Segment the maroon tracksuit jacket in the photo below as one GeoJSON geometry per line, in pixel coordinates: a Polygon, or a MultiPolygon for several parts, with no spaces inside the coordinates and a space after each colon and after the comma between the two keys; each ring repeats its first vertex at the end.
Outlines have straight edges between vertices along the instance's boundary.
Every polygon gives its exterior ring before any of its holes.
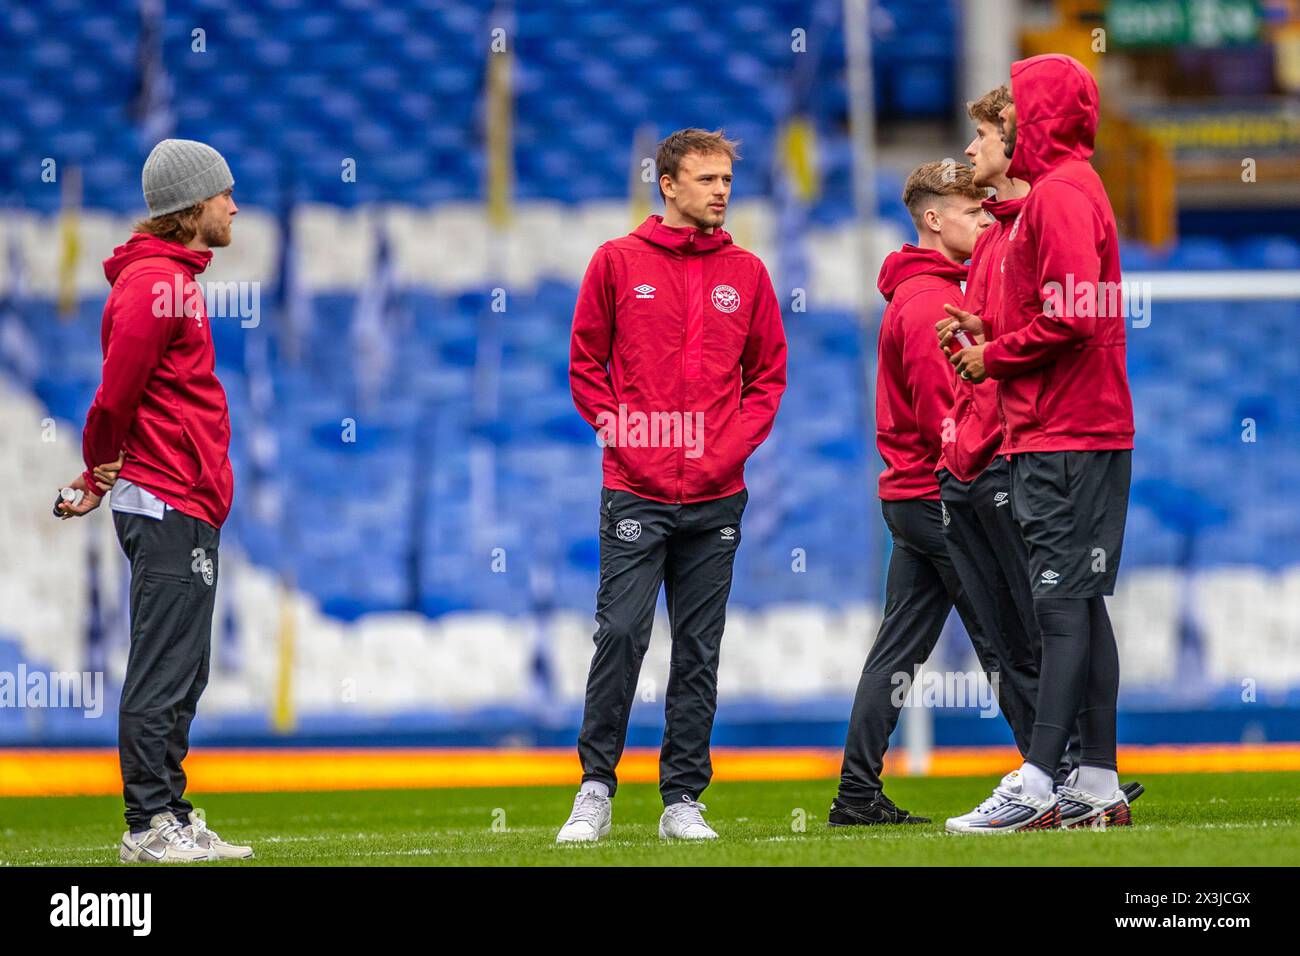
{"type": "Polygon", "coordinates": [[[908,244],[884,259],[877,287],[888,303],[882,317],[879,340],[876,394],[877,445],[886,466],[878,481],[879,497],[884,500],[939,499],[939,485],[935,474],[942,444],[943,422],[953,403],[953,369],[935,339],[935,324],[946,315],[943,304],[961,305],[962,297],[961,283],[967,276],[966,266],[952,261],[940,252],[908,244]]]}
{"type": "Polygon", "coordinates": [[[105,274],[112,288],[103,311],[101,338],[103,356],[102,381],[89,411],[82,435],[87,488],[95,488],[92,467],[126,456],[119,476],[138,485],[181,512],[220,528],[230,510],[234,482],[228,455],[230,428],[226,395],[214,372],[215,358],[211,328],[196,276],[204,271],[213,255],[143,234],[135,234],[104,263],[105,274]]]}
{"type": "Polygon", "coordinates": [[[570,388],[579,413],[607,440],[603,458],[604,486],[661,502],[688,503],[727,497],[744,489],[744,462],[770,432],[786,382],[786,346],[779,306],[765,267],[755,255],[736,246],[725,231],[665,227],[660,216],[651,216],[630,235],[604,243],[593,256],[579,291],[571,332],[570,388]],[[703,424],[701,455],[682,444],[663,441],[660,429],[638,441],[620,442],[618,433],[604,428],[618,421],[674,413],[696,416],[703,424]]]}
{"type": "Polygon", "coordinates": [[[983,358],[989,376],[999,380],[999,399],[1006,424],[1006,453],[1132,449],[1135,431],[1126,368],[1126,333],[1118,291],[1121,278],[1117,230],[1111,206],[1099,177],[1089,163],[1098,119],[1098,90],[1094,79],[1082,65],[1068,56],[1050,54],[1019,61],[1011,67],[1011,88],[1017,114],[1016,144],[1007,175],[1030,182],[1033,188],[1008,235],[1001,311],[983,358]]]}

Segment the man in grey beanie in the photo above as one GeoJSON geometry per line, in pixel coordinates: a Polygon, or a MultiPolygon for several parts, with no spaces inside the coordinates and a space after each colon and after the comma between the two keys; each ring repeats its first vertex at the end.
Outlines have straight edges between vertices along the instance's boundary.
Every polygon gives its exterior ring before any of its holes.
{"type": "Polygon", "coordinates": [[[252,848],[223,842],[185,797],[186,777],[181,764],[188,752],[190,725],[208,677],[220,530],[229,512],[234,486],[228,454],[230,434],[226,394],[216,377],[213,338],[197,276],[209,265],[213,248],[228,246],[237,207],[232,197],[233,178],[223,157],[209,146],[192,140],[160,141],[144,164],[142,184],[149,215],[103,265],[111,288],[102,318],[103,377],[83,429],[84,472],[68,486],[83,496],[61,494],[57,510],[63,519],[89,514],[111,488],[111,507],[118,539],[131,565],[130,612],[131,640],[119,711],[119,747],[127,826],[118,855],[121,862],[178,862],[252,857],[252,848]]]}

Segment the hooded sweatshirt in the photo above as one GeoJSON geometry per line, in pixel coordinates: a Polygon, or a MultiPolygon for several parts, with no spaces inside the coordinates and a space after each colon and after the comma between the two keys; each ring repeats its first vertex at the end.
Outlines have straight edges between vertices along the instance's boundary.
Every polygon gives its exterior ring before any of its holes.
{"type": "MultiPolygon", "coordinates": [[[[993,381],[977,383],[955,377],[955,400],[950,415],[955,427],[946,437],[938,467],[945,468],[960,481],[971,482],[987,468],[1003,441],[1003,430],[997,393],[999,385],[993,381]]],[[[1025,197],[1005,200],[987,199],[981,204],[995,221],[982,231],[973,251],[962,309],[981,317],[987,331],[997,326],[1003,280],[1002,267],[1009,229],[1025,203],[1025,197]]]]}
{"type": "Polygon", "coordinates": [[[215,356],[212,335],[200,286],[193,279],[206,268],[213,254],[136,233],[104,262],[105,275],[112,288],[103,311],[101,338],[103,356],[102,381],[88,413],[82,436],[87,486],[95,489],[92,467],[126,456],[119,474],[183,513],[219,528],[229,513],[233,492],[233,478],[228,456],[230,433],[226,395],[214,372],[215,356]]]}
{"type": "Polygon", "coordinates": [[[1125,323],[1120,298],[1121,278],[1116,223],[1104,187],[1089,162],[1098,120],[1098,91],[1094,79],[1082,65],[1068,56],[1049,54],[1016,62],[1011,69],[1011,92],[1016,105],[1016,143],[1007,176],[1029,181],[1033,188],[1007,237],[1001,313],[983,357],[988,374],[1000,382],[998,393],[1006,428],[1004,450],[1008,453],[1132,449],[1134,429],[1131,399],[1127,380],[1125,323]]]}
{"type": "Polygon", "coordinates": [[[935,473],[942,446],[943,422],[953,403],[953,369],[935,341],[935,324],[946,316],[944,304],[961,305],[962,297],[961,283],[967,276],[966,266],[952,261],[938,251],[907,244],[884,259],[877,287],[888,303],[882,317],[878,348],[876,395],[877,445],[885,467],[878,480],[879,497],[884,500],[938,499],[940,490],[935,473]]]}
{"type": "Polygon", "coordinates": [[[755,255],[736,246],[726,231],[667,227],[656,214],[627,236],[604,243],[593,256],[578,294],[571,334],[570,385],[576,407],[604,445],[604,486],[661,502],[687,503],[723,498],[744,489],[743,464],[771,430],[786,383],[786,344],[778,302],[766,269],[755,255]]]}

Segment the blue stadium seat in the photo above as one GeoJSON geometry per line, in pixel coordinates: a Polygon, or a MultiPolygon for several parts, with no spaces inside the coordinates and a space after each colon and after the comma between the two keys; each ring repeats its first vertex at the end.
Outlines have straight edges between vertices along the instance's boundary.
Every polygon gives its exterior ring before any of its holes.
{"type": "MultiPolygon", "coordinates": [[[[248,493],[236,495],[234,525],[253,560],[272,567],[294,564],[301,583],[340,617],[416,604],[427,613],[486,607],[523,613],[534,599],[520,575],[483,576],[471,473],[490,466],[497,494],[494,522],[522,566],[556,556],[559,606],[590,611],[598,553],[594,504],[601,454],[569,396],[567,331],[577,291],[570,282],[548,279],[528,294],[512,294],[510,320],[502,324],[501,403],[487,422],[474,409],[473,373],[489,290],[403,296],[410,328],[372,407],[360,406],[351,327],[357,297],[333,293],[315,296],[301,365],[292,366],[272,348],[274,412],[264,425],[275,433],[281,468],[273,480],[287,499],[304,487],[319,488],[327,521],[289,509],[274,529],[257,524],[248,493]],[[428,499],[421,519],[406,506],[418,487],[428,499]],[[365,542],[368,575],[356,580],[357,541],[365,542]],[[357,442],[339,441],[344,418],[357,421],[357,442]],[[540,526],[557,528],[553,542],[528,533],[540,526]]],[[[329,10],[291,0],[269,0],[242,6],[220,0],[169,3],[169,67],[177,88],[178,135],[207,137],[231,154],[240,196],[275,209],[290,178],[298,201],[432,203],[480,198],[483,186],[481,108],[489,4],[464,0],[425,0],[396,7],[360,0],[329,10]],[[208,57],[172,53],[186,48],[189,22],[211,22],[208,57]],[[355,185],[341,183],[337,156],[353,155],[363,174],[355,185]]],[[[626,195],[631,134],[645,122],[661,133],[683,123],[722,124],[745,140],[739,194],[764,192],[791,68],[790,29],[809,25],[805,3],[742,3],[709,11],[639,0],[590,12],[570,3],[517,10],[516,195],[575,203],[626,195]],[[718,64],[708,90],[698,84],[699,61],[718,64]]],[[[1300,353],[1275,346],[1300,326],[1296,302],[1261,302],[1244,309],[1224,303],[1186,303],[1174,322],[1157,321],[1129,335],[1129,365],[1139,424],[1127,561],[1142,566],[1293,563],[1300,533],[1271,510],[1300,469],[1300,408],[1284,399],[1300,372],[1300,353]],[[1242,419],[1253,420],[1259,441],[1242,442],[1242,419]]],[[[835,604],[867,597],[861,543],[878,520],[865,499],[874,452],[862,386],[875,354],[848,313],[814,310],[787,321],[792,373],[777,429],[748,472],[780,506],[750,536],[735,594],[743,604],[793,600],[835,604]],[[820,556],[804,576],[787,573],[793,546],[820,556]]],[[[8,34],[0,40],[0,92],[15,114],[0,130],[0,163],[11,170],[46,152],[82,164],[93,205],[139,213],[139,166],[147,147],[126,115],[136,78],[134,17],[67,15],[83,5],[62,1],[7,10],[8,34]]],[[[882,110],[890,115],[947,116],[953,103],[954,5],[882,0],[875,44],[882,110]]],[[[101,296],[63,323],[41,302],[21,316],[43,357],[35,391],[56,416],[82,418],[97,382],[101,296]]],[[[1299,268],[1300,246],[1284,236],[1231,244],[1213,238],[1188,240],[1167,251],[1125,244],[1126,269],[1299,268]]],[[[815,219],[832,224],[851,214],[850,149],[842,135],[820,142],[824,177],[815,219]]],[[[233,322],[213,325],[234,417],[249,421],[247,334],[233,322]]],[[[877,180],[880,213],[907,230],[899,173],[881,172],[877,180]]],[[[841,127],[846,104],[834,92],[810,104],[818,130],[841,127]]],[[[241,490],[254,483],[250,435],[241,428],[231,449],[241,490]]],[[[58,208],[57,190],[15,183],[18,201],[47,213],[58,208]]],[[[826,50],[843,48],[833,30],[826,50]]]]}
{"type": "MultiPolygon", "coordinates": [[[[171,76],[178,135],[205,138],[230,155],[244,200],[272,203],[286,171],[267,157],[286,157],[306,200],[351,204],[363,201],[427,203],[480,197],[483,179],[476,148],[487,50],[478,33],[488,18],[487,6],[475,0],[450,0],[396,8],[363,0],[333,10],[282,0],[240,6],[227,0],[187,0],[167,5],[165,64],[171,76]],[[369,171],[349,189],[340,189],[337,164],[312,158],[345,153],[369,171]],[[191,23],[210,23],[205,54],[189,52],[191,23]]],[[[625,194],[627,158],[611,144],[630,143],[633,130],[647,121],[660,131],[689,123],[743,130],[746,161],[765,178],[792,64],[790,30],[810,25],[805,5],[782,0],[708,11],[638,2],[591,11],[562,8],[516,11],[518,196],[574,202],[625,194]],[[692,62],[711,62],[719,66],[708,89],[700,88],[692,62]],[[581,166],[589,173],[579,189],[568,172],[581,166]],[[607,49],[608,57],[592,59],[591,49],[607,49]],[[663,37],[674,37],[669,57],[663,37]]],[[[134,173],[150,144],[141,142],[127,112],[137,87],[138,23],[133,4],[102,14],[74,1],[6,11],[8,34],[0,43],[0,95],[16,106],[16,128],[0,131],[0,162],[11,167],[33,150],[83,164],[93,204],[134,213],[141,205],[134,173]],[[85,100],[116,105],[93,111],[78,109],[85,100]]],[[[876,35],[883,101],[894,111],[942,116],[953,85],[954,16],[951,1],[928,6],[921,17],[901,0],[880,3],[893,27],[876,35]]],[[[811,102],[819,128],[842,129],[846,106],[836,84],[827,82],[828,94],[811,102]]],[[[851,195],[842,167],[823,184],[827,211],[841,216],[851,195]]],[[[53,211],[59,197],[24,178],[11,184],[31,208],[53,211]]],[[[835,79],[844,44],[833,25],[818,74],[835,79]]],[[[737,196],[756,188],[742,178],[737,196]]]]}

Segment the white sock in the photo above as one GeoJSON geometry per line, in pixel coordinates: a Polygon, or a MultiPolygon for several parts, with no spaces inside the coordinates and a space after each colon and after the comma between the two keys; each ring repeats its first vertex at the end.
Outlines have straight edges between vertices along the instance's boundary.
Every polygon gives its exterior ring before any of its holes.
{"type": "Polygon", "coordinates": [[[608,785],[599,781],[586,781],[581,784],[580,793],[593,793],[604,798],[608,798],[610,794],[608,785]]]}
{"type": "Polygon", "coordinates": [[[1023,783],[1023,791],[1028,795],[1044,800],[1049,799],[1053,791],[1053,777],[1032,763],[1025,762],[1020,769],[1023,783]]]}
{"type": "Polygon", "coordinates": [[[1117,771],[1099,767],[1080,765],[1075,788],[1100,796],[1109,796],[1119,789],[1119,781],[1117,771]]]}

